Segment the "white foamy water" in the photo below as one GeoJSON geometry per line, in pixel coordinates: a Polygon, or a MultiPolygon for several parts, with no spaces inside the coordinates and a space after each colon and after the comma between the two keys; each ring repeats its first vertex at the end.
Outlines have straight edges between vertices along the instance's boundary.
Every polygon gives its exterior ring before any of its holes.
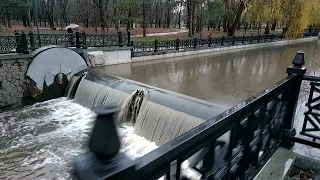
{"type": "MultiPolygon", "coordinates": [[[[29,106],[19,110],[14,110],[0,114],[0,179],[67,179],[71,179],[70,171],[74,157],[88,151],[86,144],[96,115],[88,109],[82,106],[64,98],[57,99],[29,106]]],[[[121,151],[124,152],[133,159],[143,156],[158,147],[154,142],[151,142],[142,137],[135,134],[133,126],[123,124],[117,129],[122,143],[121,151]]],[[[192,179],[198,179],[198,175],[188,168],[187,162],[184,162],[182,172],[189,177],[197,177],[192,179]]]]}

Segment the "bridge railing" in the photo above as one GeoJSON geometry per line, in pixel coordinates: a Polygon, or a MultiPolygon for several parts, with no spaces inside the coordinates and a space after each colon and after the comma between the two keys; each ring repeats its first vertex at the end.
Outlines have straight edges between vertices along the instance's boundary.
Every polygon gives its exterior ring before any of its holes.
{"type": "MultiPolygon", "coordinates": [[[[193,129],[132,162],[131,171],[127,170],[119,170],[119,165],[114,172],[110,166],[117,164],[117,160],[107,160],[108,163],[93,163],[90,168],[86,163],[77,166],[76,173],[79,179],[86,177],[89,172],[96,177],[100,177],[100,179],[110,179],[121,176],[122,179],[131,178],[142,180],[153,179],[158,179],[164,176],[167,179],[187,179],[186,169],[182,169],[182,165],[187,159],[189,167],[201,174],[202,179],[253,179],[267,162],[277,149],[281,146],[289,149],[293,147],[296,133],[293,127],[300,88],[302,80],[320,81],[320,77],[315,77],[305,76],[306,69],[303,67],[304,63],[304,52],[298,52],[293,61],[293,65],[287,68],[288,76],[270,88],[262,91],[249,99],[235,106],[223,113],[206,121],[193,129]],[[105,167],[102,169],[97,169],[97,167],[105,167]],[[82,177],[83,172],[88,172],[82,177]]],[[[320,96],[310,99],[311,107],[318,110],[320,105],[312,105],[312,103],[319,100],[320,96]]],[[[320,88],[316,87],[320,84],[312,84],[311,92],[316,91],[320,94],[320,88]]],[[[90,160],[90,163],[95,162],[90,160]]]]}
{"type": "Polygon", "coordinates": [[[293,117],[296,101],[292,96],[297,93],[300,76],[295,74],[289,76],[278,83],[274,87],[264,90],[246,101],[211,119],[173,140],[136,160],[136,173],[137,179],[157,179],[164,176],[168,179],[181,179],[182,173],[181,165],[185,160],[189,160],[189,166],[195,170],[202,174],[202,179],[253,179],[264,165],[274,153],[280,145],[290,148],[292,145],[291,138],[294,134],[292,127],[293,117]],[[201,166],[198,165],[202,161],[201,166]]]}
{"type": "Polygon", "coordinates": [[[303,83],[304,81],[306,86],[307,84],[308,98],[305,104],[306,108],[307,106],[307,110],[304,114],[304,118],[303,123],[301,130],[298,135],[294,136],[294,141],[300,143],[308,145],[313,147],[320,148],[320,77],[316,76],[304,75],[302,77],[303,83]]]}

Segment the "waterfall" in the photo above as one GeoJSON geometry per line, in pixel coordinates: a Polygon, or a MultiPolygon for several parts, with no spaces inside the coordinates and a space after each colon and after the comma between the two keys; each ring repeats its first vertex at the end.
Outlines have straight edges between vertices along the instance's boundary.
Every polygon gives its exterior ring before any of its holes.
{"type": "Polygon", "coordinates": [[[83,79],[80,83],[74,99],[74,102],[86,107],[91,108],[103,105],[113,107],[121,107],[125,101],[129,98],[129,95],[123,92],[95,82],[90,81],[86,79],[83,79]]]}
{"type": "Polygon", "coordinates": [[[181,135],[204,122],[204,120],[198,118],[187,114],[153,102],[146,100],[141,105],[140,111],[135,124],[135,133],[146,138],[148,140],[154,142],[159,146],[181,135]]]}
{"type": "Polygon", "coordinates": [[[131,95],[116,89],[111,88],[106,85],[104,85],[85,79],[83,79],[80,83],[77,91],[75,95],[74,102],[86,107],[91,108],[103,105],[111,107],[121,107],[121,110],[118,116],[117,123],[118,124],[126,123],[134,126],[134,130],[136,134],[141,136],[152,142],[154,142],[159,146],[181,135],[204,122],[205,120],[154,102],[147,99],[148,94],[147,90],[132,90],[131,95]]]}
{"type": "Polygon", "coordinates": [[[67,90],[65,96],[70,99],[74,97],[71,96],[73,96],[77,88],[76,86],[77,82],[84,76],[72,76],[72,77],[67,87],[67,90]]]}
{"type": "Polygon", "coordinates": [[[126,101],[123,105],[120,112],[118,116],[118,124],[124,123],[128,123],[132,125],[134,125],[138,116],[140,109],[142,103],[147,97],[148,92],[145,90],[135,90],[131,95],[126,101]]]}

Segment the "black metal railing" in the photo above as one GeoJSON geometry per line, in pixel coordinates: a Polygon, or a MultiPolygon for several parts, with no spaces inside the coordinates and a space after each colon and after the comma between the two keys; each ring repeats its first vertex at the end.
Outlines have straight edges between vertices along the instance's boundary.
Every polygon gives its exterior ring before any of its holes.
{"type": "MultiPolygon", "coordinates": [[[[164,176],[167,179],[181,179],[183,175],[181,165],[184,161],[188,160],[189,166],[200,173],[203,179],[253,179],[274,153],[281,146],[287,148],[292,148],[295,134],[295,130],[293,126],[301,83],[303,79],[314,79],[313,77],[305,76],[306,69],[302,67],[304,63],[304,53],[298,52],[291,66],[287,68],[288,76],[276,84],[272,87],[261,92],[221,114],[209,120],[180,136],[139,158],[134,161],[135,167],[132,176],[139,180],[158,179],[164,176]]],[[[99,174],[104,177],[112,177],[113,170],[99,170],[99,174]]],[[[104,166],[113,166],[112,164],[117,162],[108,160],[111,164],[104,164],[104,166]]],[[[320,95],[312,99],[312,103],[320,99],[320,95]]],[[[320,93],[320,89],[313,87],[313,90],[320,93]]],[[[312,108],[318,108],[318,105],[311,105],[312,108]]],[[[317,81],[320,81],[320,77],[317,77],[317,81]]],[[[311,84],[316,87],[319,84],[311,84]]],[[[91,168],[96,167],[93,163],[91,168]]],[[[117,170],[118,175],[122,173],[117,170]]],[[[82,168],[81,172],[87,169],[82,168]]],[[[122,172],[129,172],[125,170],[122,172]]]]}
{"type": "MultiPolygon", "coordinates": [[[[211,47],[220,47],[225,46],[240,45],[253,44],[270,42],[283,40],[286,37],[282,34],[270,35],[242,36],[225,36],[213,38],[209,37],[204,39],[196,39],[198,38],[183,40],[178,39],[174,40],[162,40],[146,41],[148,42],[140,41],[142,42],[137,41],[133,42],[133,53],[146,52],[157,52],[162,51],[181,50],[186,49],[184,50],[193,49],[211,47]]],[[[318,36],[319,32],[317,31],[310,32],[305,32],[303,36],[305,38],[309,37],[318,36]]]]}
{"type": "Polygon", "coordinates": [[[273,88],[264,91],[258,94],[247,101],[236,106],[224,113],[214,118],[209,120],[181,136],[171,141],[137,160],[136,175],[141,179],[156,179],[166,175],[166,179],[171,179],[170,174],[175,174],[175,179],[181,179],[181,163],[198,153],[199,160],[191,163],[191,167],[201,173],[203,178],[216,179],[253,179],[259,171],[272,155],[283,141],[285,134],[285,130],[290,126],[291,122],[290,116],[292,103],[290,95],[293,93],[291,87],[298,76],[292,75],[281,81],[273,88]],[[196,165],[203,159],[203,164],[200,168],[196,165]],[[227,134],[228,138],[218,139],[227,134]],[[172,168],[172,162],[175,162],[176,167],[172,168]]]}
{"type": "Polygon", "coordinates": [[[309,86],[308,90],[309,92],[307,103],[305,104],[308,110],[304,113],[304,119],[302,128],[300,132],[301,133],[296,136],[295,135],[294,141],[299,143],[306,144],[313,147],[320,148],[320,77],[316,76],[304,75],[303,77],[302,75],[302,80],[307,82],[309,86]]]}
{"type": "Polygon", "coordinates": [[[76,47],[80,48],[93,47],[114,46],[118,46],[120,47],[124,45],[130,45],[130,32],[123,33],[119,32],[116,34],[87,34],[83,32],[82,33],[78,32],[70,34],[35,34],[32,32],[26,34],[22,31],[21,33],[15,32],[15,36],[0,36],[0,53],[10,53],[14,52],[21,53],[28,53],[31,49],[31,51],[44,46],[53,45],[57,45],[65,47],[76,47]]]}

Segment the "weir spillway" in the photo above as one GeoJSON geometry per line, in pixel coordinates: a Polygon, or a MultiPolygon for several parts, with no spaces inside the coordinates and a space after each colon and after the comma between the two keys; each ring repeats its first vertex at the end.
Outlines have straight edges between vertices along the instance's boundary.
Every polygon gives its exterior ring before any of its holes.
{"type": "MultiPolygon", "coordinates": [[[[186,132],[227,109],[226,107],[155,87],[119,77],[87,70],[86,66],[74,52],[62,48],[50,48],[43,51],[47,54],[54,53],[50,58],[38,59],[43,55],[36,55],[35,60],[29,65],[27,90],[38,100],[46,100],[54,97],[55,99],[34,104],[23,109],[4,112],[0,116],[0,129],[1,137],[7,140],[0,142],[0,178],[27,179],[73,179],[70,174],[72,161],[74,157],[88,151],[87,142],[96,116],[90,109],[100,106],[121,108],[117,124],[118,131],[121,141],[121,151],[133,159],[140,157],[186,132]],[[61,55],[59,61],[54,62],[54,54],[60,49],[66,54],[73,54],[82,65],[71,68],[62,64],[71,60],[61,55]],[[50,67],[46,67],[40,71],[36,70],[50,60],[50,67]],[[54,91],[67,97],[56,98],[57,95],[51,96],[54,91]],[[61,87],[66,88],[64,93],[61,87]],[[55,91],[57,86],[59,91],[55,91]]],[[[182,173],[193,177],[198,176],[188,166],[188,161],[183,166],[182,173]]]]}

